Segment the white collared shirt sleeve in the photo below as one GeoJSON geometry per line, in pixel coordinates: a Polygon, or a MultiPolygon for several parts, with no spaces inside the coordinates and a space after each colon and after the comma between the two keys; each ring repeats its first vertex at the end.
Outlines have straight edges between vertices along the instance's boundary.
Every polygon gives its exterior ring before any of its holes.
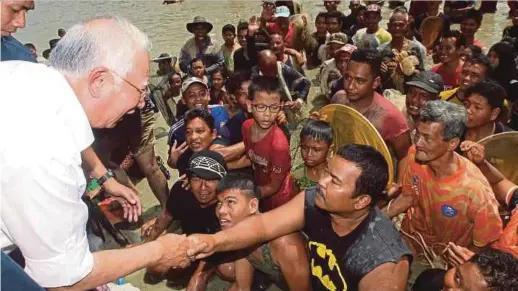
{"type": "Polygon", "coordinates": [[[92,271],[94,263],[93,256],[89,250],[86,232],[88,213],[86,205],[81,199],[86,187],[86,182],[81,165],[81,151],[90,146],[94,139],[87,117],[74,92],[64,77],[55,70],[41,65],[25,62],[0,62],[0,86],[3,91],[0,97],[0,135],[3,139],[0,143],[0,183],[1,227],[0,240],[2,248],[14,244],[20,248],[26,260],[26,272],[39,284],[44,287],[54,287],[71,285],[79,281],[92,271]]]}

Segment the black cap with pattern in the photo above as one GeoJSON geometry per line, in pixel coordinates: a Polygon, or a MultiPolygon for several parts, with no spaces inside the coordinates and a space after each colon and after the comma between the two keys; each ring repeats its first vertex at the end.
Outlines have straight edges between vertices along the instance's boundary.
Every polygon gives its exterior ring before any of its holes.
{"type": "Polygon", "coordinates": [[[227,167],[226,163],[223,158],[220,154],[214,151],[210,150],[201,150],[203,151],[196,152],[192,155],[189,161],[189,167],[186,171],[195,176],[205,180],[221,180],[227,173],[227,167]]]}

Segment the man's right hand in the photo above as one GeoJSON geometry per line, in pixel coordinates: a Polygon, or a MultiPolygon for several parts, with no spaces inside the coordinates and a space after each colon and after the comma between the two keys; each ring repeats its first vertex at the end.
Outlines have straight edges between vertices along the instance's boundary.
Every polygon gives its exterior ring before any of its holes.
{"type": "Polygon", "coordinates": [[[179,158],[188,148],[186,142],[183,142],[178,148],[177,146],[177,142],[176,139],[170,149],[169,154],[168,164],[171,166],[176,166],[176,164],[179,158]]]}
{"type": "Polygon", "coordinates": [[[214,235],[196,234],[188,236],[189,243],[189,247],[187,251],[187,255],[192,259],[202,259],[207,257],[211,255],[215,252],[216,242],[214,235]]]}
{"type": "Polygon", "coordinates": [[[249,20],[248,31],[248,35],[250,36],[254,36],[257,31],[258,31],[260,27],[260,23],[259,19],[255,16],[252,16],[249,20]]]}
{"type": "Polygon", "coordinates": [[[162,249],[162,255],[157,264],[149,269],[154,273],[158,273],[163,274],[167,272],[170,268],[177,269],[189,267],[192,262],[187,255],[187,252],[190,246],[190,242],[185,235],[169,234],[165,235],[160,237],[156,240],[160,245],[162,249]]]}
{"type": "Polygon", "coordinates": [[[479,165],[484,162],[485,158],[485,147],[482,145],[475,142],[469,141],[465,141],[461,143],[460,148],[462,152],[466,153],[467,158],[474,163],[474,164],[479,165]]]}

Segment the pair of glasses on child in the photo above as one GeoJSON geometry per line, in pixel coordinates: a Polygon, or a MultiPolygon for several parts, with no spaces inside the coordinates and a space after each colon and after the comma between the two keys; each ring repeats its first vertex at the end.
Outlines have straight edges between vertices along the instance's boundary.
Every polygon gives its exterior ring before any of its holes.
{"type": "Polygon", "coordinates": [[[257,104],[253,103],[252,105],[257,112],[264,112],[268,109],[271,113],[277,113],[281,110],[283,106],[279,104],[266,105],[264,104],[257,104]]]}

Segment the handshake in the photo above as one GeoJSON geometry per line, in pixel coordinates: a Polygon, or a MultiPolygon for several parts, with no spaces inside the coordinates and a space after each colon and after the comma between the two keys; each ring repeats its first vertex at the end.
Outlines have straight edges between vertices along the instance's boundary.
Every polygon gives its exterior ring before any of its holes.
{"type": "Polygon", "coordinates": [[[213,235],[195,234],[188,237],[184,235],[171,234],[167,234],[150,243],[156,244],[155,249],[160,253],[160,257],[158,261],[150,266],[149,269],[154,273],[165,273],[170,269],[178,269],[185,268],[191,265],[192,262],[209,256],[215,252],[216,245],[216,241],[213,235]]]}

